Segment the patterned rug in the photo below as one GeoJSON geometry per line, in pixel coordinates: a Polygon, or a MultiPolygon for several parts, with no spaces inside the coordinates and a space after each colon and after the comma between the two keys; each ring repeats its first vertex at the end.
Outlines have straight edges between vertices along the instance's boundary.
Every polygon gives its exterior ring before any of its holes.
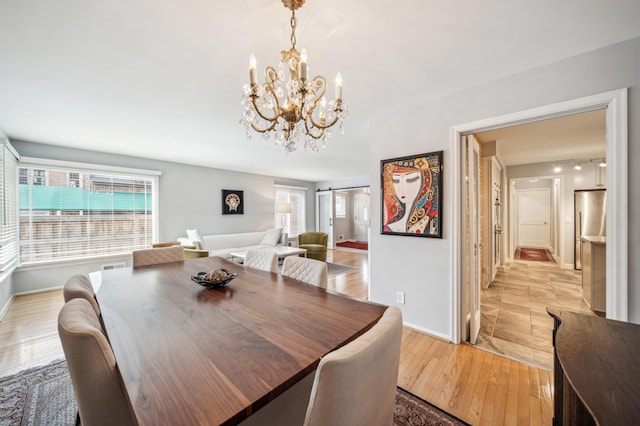
{"type": "MultiPolygon", "coordinates": [[[[66,363],[64,359],[43,367],[27,370],[12,376],[0,378],[0,426],[26,425],[71,426],[75,424],[77,409],[72,386],[66,363]]],[[[443,411],[403,389],[397,387],[393,426],[432,426],[469,425],[459,419],[443,411]]]]}
{"type": "Polygon", "coordinates": [[[515,258],[516,260],[537,261],[546,261],[555,262],[549,250],[536,248],[532,248],[518,247],[516,249],[515,258]]]}
{"type": "Polygon", "coordinates": [[[358,269],[347,265],[345,265],[339,264],[327,262],[328,277],[331,277],[350,272],[355,270],[358,269]]]}

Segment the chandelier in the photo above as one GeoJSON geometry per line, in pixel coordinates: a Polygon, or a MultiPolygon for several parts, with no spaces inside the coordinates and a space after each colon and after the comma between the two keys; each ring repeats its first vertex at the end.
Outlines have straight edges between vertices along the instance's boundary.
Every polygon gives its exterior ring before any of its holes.
{"type": "Polygon", "coordinates": [[[281,52],[281,60],[277,70],[271,66],[265,67],[265,82],[259,85],[256,70],[256,57],[252,54],[249,61],[249,69],[250,83],[243,86],[242,104],[243,108],[240,124],[245,128],[247,139],[251,139],[252,130],[261,134],[265,142],[272,138],[276,145],[284,147],[287,153],[295,151],[302,142],[305,149],[315,153],[319,150],[318,140],[324,148],[331,134],[331,128],[339,121],[339,127],[344,135],[344,123],[348,116],[348,108],[342,99],[342,77],[338,71],[335,82],[335,100],[326,101],[327,82],[324,76],[318,75],[309,80],[308,75],[307,53],[304,48],[300,53],[296,48],[296,38],[295,33],[297,22],[295,11],[303,5],[306,0],[281,0],[285,7],[291,10],[291,49],[281,52]]]}

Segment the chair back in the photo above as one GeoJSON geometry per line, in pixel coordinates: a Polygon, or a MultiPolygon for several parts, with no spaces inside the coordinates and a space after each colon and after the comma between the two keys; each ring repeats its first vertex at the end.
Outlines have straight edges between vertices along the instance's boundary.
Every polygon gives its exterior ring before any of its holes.
{"type": "Polygon", "coordinates": [[[182,261],[185,259],[184,250],[183,246],[176,245],[178,246],[173,246],[161,248],[157,248],[138,250],[133,251],[133,267],[145,266],[150,265],[182,261]]]}
{"type": "Polygon", "coordinates": [[[330,425],[335,426],[360,425],[392,425],[399,365],[402,330],[402,316],[398,307],[389,307],[379,321],[367,332],[355,340],[341,348],[327,354],[320,362],[317,369],[305,420],[305,426],[313,426],[330,425]]]}
{"type": "Polygon", "coordinates": [[[266,271],[277,273],[278,271],[278,258],[277,253],[267,250],[251,250],[247,251],[244,262],[245,266],[266,271]]]}
{"type": "Polygon", "coordinates": [[[81,298],[88,301],[98,317],[100,316],[100,310],[96,300],[94,290],[89,278],[85,275],[81,274],[77,274],[70,277],[65,283],[63,289],[63,296],[65,303],[76,298],[81,298]]]}
{"type": "Polygon", "coordinates": [[[58,318],[58,330],[67,362],[78,406],[80,420],[83,425],[105,426],[112,425],[133,425],[137,424],[134,414],[131,409],[127,395],[122,387],[113,351],[104,333],[94,310],[87,300],[79,298],[75,298],[66,303],[62,308],[58,318]]]}
{"type": "Polygon", "coordinates": [[[312,231],[314,232],[307,232],[299,234],[299,245],[308,244],[315,244],[327,246],[328,242],[328,233],[323,232],[312,231]]]}
{"type": "Polygon", "coordinates": [[[328,282],[328,272],[326,263],[318,260],[294,256],[287,256],[284,260],[281,273],[286,276],[326,289],[328,282]]]}

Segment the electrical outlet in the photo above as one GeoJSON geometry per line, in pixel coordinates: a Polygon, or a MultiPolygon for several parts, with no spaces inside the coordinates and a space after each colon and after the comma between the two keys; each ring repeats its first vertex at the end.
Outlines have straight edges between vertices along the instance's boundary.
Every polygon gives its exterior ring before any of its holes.
{"type": "Polygon", "coordinates": [[[397,291],[396,294],[396,301],[397,303],[404,304],[405,302],[405,293],[401,291],[397,291]]]}

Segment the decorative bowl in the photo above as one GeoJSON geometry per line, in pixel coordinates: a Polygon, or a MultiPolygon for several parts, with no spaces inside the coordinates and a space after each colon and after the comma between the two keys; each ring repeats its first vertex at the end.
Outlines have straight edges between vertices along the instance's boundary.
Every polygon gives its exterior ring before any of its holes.
{"type": "Polygon", "coordinates": [[[223,287],[238,275],[238,274],[234,272],[230,272],[225,269],[218,269],[208,272],[199,272],[195,275],[190,277],[192,280],[201,285],[208,288],[216,288],[223,287]]]}

